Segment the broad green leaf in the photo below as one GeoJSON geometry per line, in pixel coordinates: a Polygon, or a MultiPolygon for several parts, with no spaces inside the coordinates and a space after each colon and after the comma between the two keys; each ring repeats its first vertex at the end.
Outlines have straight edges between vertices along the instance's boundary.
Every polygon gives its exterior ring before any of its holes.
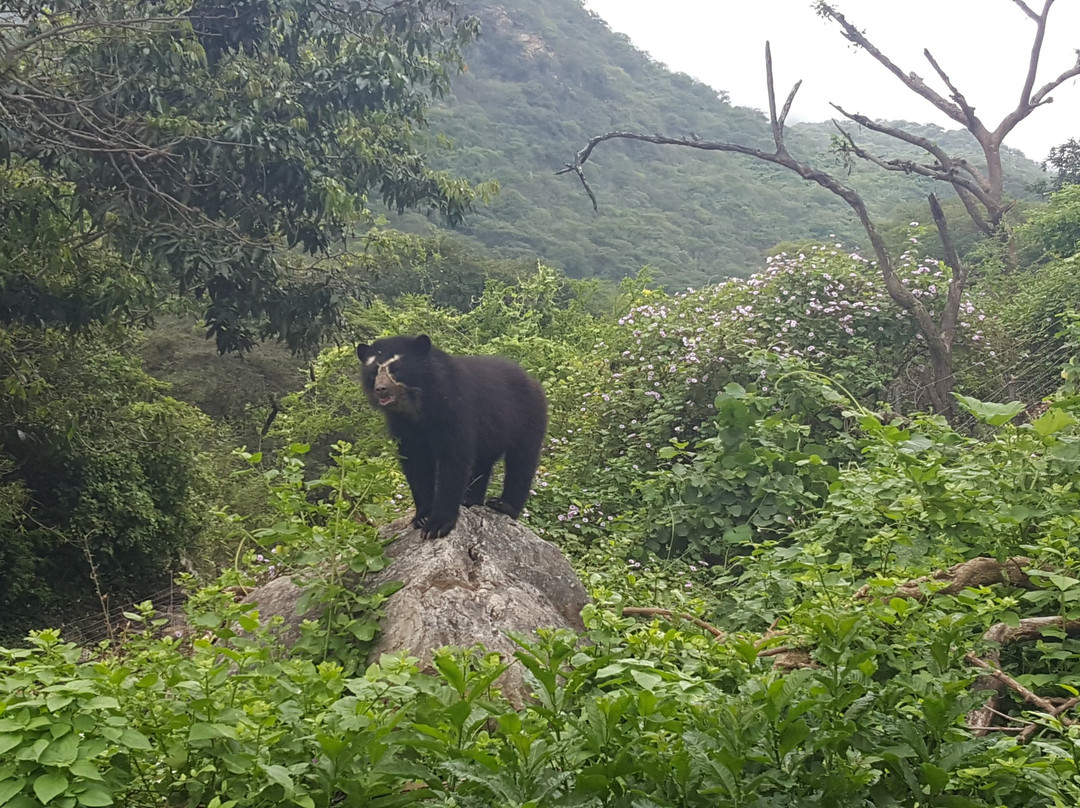
{"type": "Polygon", "coordinates": [[[50,743],[49,747],[42,753],[39,762],[44,765],[61,766],[70,766],[77,758],[79,742],[79,736],[72,731],[62,737],[50,743]]]}
{"type": "Polygon", "coordinates": [[[104,789],[99,787],[91,787],[76,796],[78,803],[89,808],[100,808],[104,806],[112,805],[114,801],[112,795],[104,789]]]}
{"type": "Polygon", "coordinates": [[[140,750],[150,750],[152,746],[148,738],[139,731],[131,729],[125,729],[120,736],[120,742],[129,749],[140,750]]]}
{"type": "Polygon", "coordinates": [[[46,706],[50,712],[55,712],[70,704],[75,698],[68,694],[53,693],[46,697],[46,706]]]}
{"type": "Polygon", "coordinates": [[[1072,425],[1077,422],[1073,416],[1059,408],[1053,407],[1040,417],[1031,422],[1031,427],[1042,437],[1047,437],[1072,425]]]}
{"type": "Polygon", "coordinates": [[[33,787],[34,792],[37,797],[43,804],[47,804],[58,795],[66,791],[68,787],[68,780],[65,775],[58,773],[49,773],[40,776],[35,779],[33,787]]]}
{"type": "Polygon", "coordinates": [[[21,734],[13,733],[8,733],[4,734],[0,734],[0,755],[1,755],[20,745],[23,737],[21,734]]]}
{"type": "Polygon", "coordinates": [[[957,393],[952,393],[963,408],[971,414],[978,420],[992,426],[1000,426],[1010,421],[1025,409],[1023,402],[1015,401],[1004,404],[985,402],[957,393]]]}
{"type": "Polygon", "coordinates": [[[635,669],[631,671],[631,675],[637,684],[645,690],[652,691],[659,685],[664,681],[660,675],[646,671],[635,669]]]}
{"type": "Polygon", "coordinates": [[[23,777],[0,780],[0,806],[4,805],[13,797],[21,791],[26,781],[23,777]]]}
{"type": "Polygon", "coordinates": [[[930,786],[933,791],[940,791],[948,785],[950,777],[947,771],[932,763],[928,762],[921,764],[920,768],[924,779],[930,786]]]}
{"type": "Polygon", "coordinates": [[[294,792],[294,783],[286,767],[279,765],[268,765],[263,768],[266,775],[270,780],[282,786],[285,792],[285,795],[288,799],[294,792]]]}
{"type": "Polygon", "coordinates": [[[68,769],[68,773],[85,780],[90,780],[99,781],[103,779],[102,775],[95,765],[88,760],[76,760],[68,769]]]}
{"type": "Polygon", "coordinates": [[[212,740],[227,737],[224,725],[204,722],[200,722],[192,725],[189,731],[188,737],[189,741],[197,741],[212,740]]]}
{"type": "Polygon", "coordinates": [[[119,709],[120,705],[116,698],[109,696],[96,696],[85,702],[85,708],[93,710],[106,709],[119,709]]]}

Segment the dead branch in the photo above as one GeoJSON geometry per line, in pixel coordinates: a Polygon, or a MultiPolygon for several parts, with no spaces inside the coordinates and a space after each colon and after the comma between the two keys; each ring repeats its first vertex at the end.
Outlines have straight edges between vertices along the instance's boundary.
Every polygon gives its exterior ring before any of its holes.
{"type": "MultiPolygon", "coordinates": [[[[1035,83],[1049,14],[1055,0],[1045,0],[1041,12],[1036,12],[1022,0],[1012,0],[1035,23],[1036,29],[1029,51],[1028,67],[1017,104],[992,131],[976,116],[975,108],[953,82],[948,74],[928,50],[924,50],[924,56],[949,91],[952,98],[946,98],[930,87],[914,72],[906,73],[881,52],[868,38],[829,3],[822,1],[817,4],[818,14],[839,24],[846,39],[864,50],[894,75],[909,89],[925,99],[969,131],[978,141],[986,159],[988,176],[984,189],[990,198],[990,205],[983,200],[990,221],[996,228],[1005,212],[1003,205],[1003,172],[1001,163],[1000,148],[1005,136],[1038,107],[1052,101],[1049,94],[1070,78],[1080,75],[1080,51],[1076,63],[1035,91],[1035,83]]],[[[955,186],[954,180],[948,179],[955,186]]]]}
{"type": "Polygon", "coordinates": [[[845,16],[827,2],[821,2],[816,6],[820,15],[835,22],[841,27],[845,38],[869,54],[911,90],[928,101],[950,118],[966,128],[968,123],[962,109],[956,104],[943,97],[924,82],[922,78],[913,72],[906,73],[873,44],[864,33],[847,20],[845,16]]]}
{"type": "Polygon", "coordinates": [[[679,618],[691,622],[710,633],[720,641],[726,639],[727,634],[699,618],[684,612],[675,612],[664,608],[646,607],[623,607],[622,616],[662,616],[670,619],[679,618]]]}
{"type": "MultiPolygon", "coordinates": [[[[928,138],[908,132],[880,121],[875,121],[861,114],[849,112],[838,104],[830,104],[842,115],[863,127],[922,149],[932,156],[936,162],[931,164],[921,163],[913,160],[876,158],[866,153],[857,155],[886,170],[913,173],[953,185],[959,193],[966,192],[974,196],[984,207],[989,208],[993,203],[989,182],[983,174],[964,158],[952,157],[936,143],[928,138]],[[962,170],[967,176],[960,175],[962,170]]],[[[837,125],[838,129],[854,144],[854,139],[837,125]]]]}
{"type": "MultiPolygon", "coordinates": [[[[979,557],[901,584],[885,599],[900,598],[924,602],[929,598],[922,585],[926,583],[950,582],[944,588],[933,591],[931,595],[954,595],[967,588],[975,588],[1002,583],[1028,590],[1036,588],[1023,570],[1032,563],[1028,557],[1016,556],[1000,562],[993,558],[979,557]]],[[[869,584],[859,588],[854,597],[858,600],[870,599],[871,589],[869,584]]]]}
{"type": "MultiPolygon", "coordinates": [[[[1076,698],[1071,698],[1055,706],[1053,710],[1047,714],[1051,718],[1059,718],[1067,711],[1080,704],[1080,699],[1076,698]]],[[[1022,744],[1027,743],[1043,726],[1035,722],[1028,722],[1028,724],[1020,733],[1017,737],[1017,743],[1022,744]]]]}
{"type": "MultiPolygon", "coordinates": [[[[972,652],[964,658],[970,663],[989,672],[979,677],[972,686],[975,691],[989,691],[990,695],[982,706],[968,714],[967,722],[976,736],[980,736],[992,725],[995,715],[999,714],[998,707],[1007,690],[1011,689],[1022,696],[1026,702],[1035,706],[1045,713],[1058,716],[1064,711],[1050,701],[1033,693],[998,668],[1001,648],[1012,643],[1033,641],[1041,638],[1047,629],[1057,629],[1073,636],[1080,636],[1080,621],[1068,621],[1056,616],[1023,618],[1016,627],[1005,623],[995,624],[983,634],[983,640],[998,646],[987,655],[989,661],[979,658],[972,652]]],[[[1031,730],[1025,737],[1029,738],[1038,730],[1031,730]]],[[[1070,720],[1062,718],[1063,723],[1074,723],[1070,720]]]]}
{"type": "MultiPolygon", "coordinates": [[[[965,661],[975,666],[988,671],[990,676],[998,680],[1008,688],[1019,694],[1026,702],[1035,706],[1045,713],[1055,713],[1055,706],[1042,697],[1027,688],[1015,679],[990,662],[985,661],[978,657],[973,652],[965,655],[965,661]]],[[[1062,722],[1068,725],[1074,723],[1071,719],[1063,718],[1062,722]]],[[[1079,624],[1076,629],[1080,629],[1079,624]]]]}
{"type": "Polygon", "coordinates": [[[942,338],[950,349],[955,335],[963,291],[966,286],[968,268],[963,265],[951,237],[945,216],[936,196],[932,192],[928,198],[930,210],[942,242],[947,266],[951,269],[952,275],[947,294],[947,302],[943,312],[940,326],[942,338]]]}

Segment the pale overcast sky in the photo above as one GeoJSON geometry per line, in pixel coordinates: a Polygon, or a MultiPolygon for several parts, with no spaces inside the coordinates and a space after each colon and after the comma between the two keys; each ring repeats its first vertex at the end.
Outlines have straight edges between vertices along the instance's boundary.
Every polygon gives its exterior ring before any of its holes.
{"type": "MultiPolygon", "coordinates": [[[[586,0],[586,6],[658,61],[729,93],[733,104],[767,109],[764,72],[764,43],[771,41],[778,100],[781,104],[796,79],[804,80],[789,120],[827,120],[837,115],[828,102],[871,117],[933,122],[953,129],[957,125],[903,86],[897,78],[844,39],[838,26],[815,16],[812,0],[586,0]]],[[[1035,25],[1012,0],[835,0],[839,10],[904,71],[917,73],[944,95],[949,94],[921,52],[927,48],[991,129],[1016,105],[1026,71],[1035,25]]],[[[1052,94],[1055,102],[1034,111],[1004,142],[1038,161],[1045,158],[1050,148],[1080,134],[1080,79],[1073,77],[1052,94]]],[[[1036,88],[1075,64],[1080,43],[1080,0],[1058,0],[1051,10],[1036,88]]],[[[1026,0],[1031,7],[1040,10],[1044,0],[1026,0]]]]}

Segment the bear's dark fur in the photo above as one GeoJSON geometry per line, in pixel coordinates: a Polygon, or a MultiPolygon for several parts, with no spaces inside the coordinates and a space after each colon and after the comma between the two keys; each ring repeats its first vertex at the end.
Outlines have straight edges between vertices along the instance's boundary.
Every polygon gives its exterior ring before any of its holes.
{"type": "Polygon", "coordinates": [[[496,461],[505,457],[504,487],[501,496],[485,504],[517,519],[526,501],[538,463],[547,423],[547,402],[541,385],[516,364],[498,356],[451,356],[433,347],[428,335],[391,337],[356,347],[363,370],[363,386],[370,403],[384,413],[391,435],[398,444],[401,465],[412,493],[417,513],[413,521],[427,539],[446,536],[456,525],[459,505],[483,505],[492,468],[496,461]]]}

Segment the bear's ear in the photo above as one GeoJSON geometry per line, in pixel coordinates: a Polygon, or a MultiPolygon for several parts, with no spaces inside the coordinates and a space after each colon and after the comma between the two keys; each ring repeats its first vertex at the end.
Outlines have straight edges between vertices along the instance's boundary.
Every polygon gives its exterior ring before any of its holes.
{"type": "Polygon", "coordinates": [[[432,346],[431,339],[427,335],[421,334],[414,339],[412,348],[414,352],[421,356],[425,356],[430,353],[432,346]]]}
{"type": "Polygon", "coordinates": [[[366,360],[371,353],[371,346],[366,344],[359,344],[356,349],[357,356],[362,363],[366,360]]]}

